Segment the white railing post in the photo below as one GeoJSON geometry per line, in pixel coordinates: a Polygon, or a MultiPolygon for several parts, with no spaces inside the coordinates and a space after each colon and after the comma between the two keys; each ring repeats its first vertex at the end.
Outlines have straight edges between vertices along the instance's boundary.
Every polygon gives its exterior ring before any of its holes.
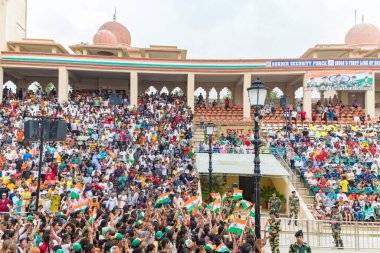
{"type": "Polygon", "coordinates": [[[320,226],[320,221],[317,220],[317,247],[320,247],[321,245],[321,238],[320,233],[321,235],[320,226]]]}
{"type": "Polygon", "coordinates": [[[354,229],[355,247],[355,250],[358,251],[360,247],[359,242],[359,230],[358,223],[356,220],[355,224],[354,229]]]}

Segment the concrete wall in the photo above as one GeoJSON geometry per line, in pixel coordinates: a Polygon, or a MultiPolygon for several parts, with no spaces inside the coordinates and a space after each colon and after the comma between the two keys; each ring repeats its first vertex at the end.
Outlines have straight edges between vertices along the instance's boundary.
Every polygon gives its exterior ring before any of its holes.
{"type": "Polygon", "coordinates": [[[116,79],[82,79],[78,82],[73,82],[69,83],[73,86],[74,89],[91,90],[113,89],[114,90],[125,90],[128,95],[129,93],[129,80],[125,79],[126,80],[116,79]]]}
{"type": "Polygon", "coordinates": [[[226,185],[222,187],[222,191],[221,194],[223,194],[223,193],[233,189],[233,184],[235,183],[239,184],[239,176],[227,176],[226,179],[226,185]]]}

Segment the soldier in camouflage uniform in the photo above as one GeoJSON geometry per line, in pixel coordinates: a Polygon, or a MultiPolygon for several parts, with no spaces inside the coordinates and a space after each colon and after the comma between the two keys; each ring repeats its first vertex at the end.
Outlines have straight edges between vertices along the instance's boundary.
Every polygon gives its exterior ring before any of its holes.
{"type": "Polygon", "coordinates": [[[271,198],[269,200],[269,210],[275,214],[276,218],[279,218],[279,211],[281,207],[282,202],[281,201],[277,196],[276,198],[276,193],[273,193],[271,198]]]}
{"type": "Polygon", "coordinates": [[[342,247],[343,249],[343,244],[341,236],[341,226],[340,222],[343,220],[341,215],[339,211],[338,210],[338,206],[333,206],[333,210],[332,221],[330,222],[332,227],[332,234],[334,239],[335,247],[342,247]]]}
{"type": "Polygon", "coordinates": [[[302,230],[300,230],[295,233],[296,241],[295,243],[291,244],[289,249],[289,253],[311,253],[311,249],[309,245],[303,241],[303,234],[302,230]]]}
{"type": "Polygon", "coordinates": [[[270,236],[269,240],[271,248],[272,253],[280,253],[279,244],[279,233],[281,230],[281,225],[280,220],[276,219],[275,214],[272,210],[269,214],[270,214],[270,218],[268,222],[269,224],[269,232],[270,236]]]}
{"type": "Polygon", "coordinates": [[[293,215],[295,220],[294,222],[295,226],[297,226],[297,222],[299,209],[299,198],[296,194],[296,191],[292,191],[292,195],[289,196],[289,208],[290,210],[288,226],[289,225],[291,224],[291,220],[293,217],[293,215]]]}

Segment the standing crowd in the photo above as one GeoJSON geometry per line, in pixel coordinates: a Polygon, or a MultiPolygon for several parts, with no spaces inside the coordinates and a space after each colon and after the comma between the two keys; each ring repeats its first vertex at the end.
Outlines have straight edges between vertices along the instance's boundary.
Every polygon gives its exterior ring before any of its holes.
{"type": "MultiPolygon", "coordinates": [[[[136,106],[131,106],[126,96],[118,106],[111,105],[108,94],[93,92],[72,92],[68,102],[59,105],[55,97],[40,91],[35,93],[19,92],[15,95],[9,94],[0,106],[0,142],[1,146],[0,165],[1,180],[0,193],[0,247],[2,252],[39,253],[73,253],[108,252],[112,253],[169,252],[252,252],[256,249],[263,250],[267,238],[256,240],[254,232],[254,219],[243,210],[236,208],[237,202],[229,191],[219,206],[215,199],[211,209],[205,203],[197,202],[196,206],[190,205],[193,198],[199,194],[199,180],[195,166],[195,158],[191,141],[193,114],[182,96],[162,94],[141,95],[136,106]],[[67,137],[65,142],[46,142],[43,150],[40,197],[37,204],[37,185],[39,161],[39,143],[25,141],[23,124],[29,116],[45,115],[62,118],[67,122],[67,137]],[[245,218],[245,224],[242,230],[233,229],[241,218],[245,218]]],[[[269,221],[273,226],[267,231],[274,252],[278,252],[279,221],[273,215],[269,221]]],[[[302,240],[292,249],[303,246],[302,240]]]]}

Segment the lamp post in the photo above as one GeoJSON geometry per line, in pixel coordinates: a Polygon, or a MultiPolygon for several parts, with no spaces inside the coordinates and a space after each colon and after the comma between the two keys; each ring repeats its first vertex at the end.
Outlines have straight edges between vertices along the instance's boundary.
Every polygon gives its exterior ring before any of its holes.
{"type": "Polygon", "coordinates": [[[212,138],[214,134],[214,130],[215,126],[214,123],[210,122],[206,125],[205,133],[208,137],[209,141],[209,147],[208,151],[209,157],[209,170],[208,168],[209,174],[209,193],[210,201],[212,201],[211,195],[210,195],[212,191],[212,152],[213,154],[212,145],[212,138]]]}
{"type": "Polygon", "coordinates": [[[264,105],[267,93],[267,89],[265,87],[263,82],[258,78],[247,90],[251,107],[255,108],[254,117],[254,123],[255,121],[254,130],[254,139],[251,141],[254,145],[254,169],[253,178],[254,182],[255,202],[255,234],[257,239],[261,238],[260,213],[260,185],[261,175],[260,166],[259,149],[261,142],[259,134],[259,121],[263,118],[259,111],[264,105]]]}

